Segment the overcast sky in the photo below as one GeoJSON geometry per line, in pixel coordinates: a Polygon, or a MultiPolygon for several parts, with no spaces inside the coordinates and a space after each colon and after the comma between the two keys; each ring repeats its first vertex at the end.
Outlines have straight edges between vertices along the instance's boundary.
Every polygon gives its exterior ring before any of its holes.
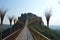
{"type": "Polygon", "coordinates": [[[37,15],[38,16],[42,17],[44,24],[46,25],[45,13],[45,9],[46,10],[52,9],[52,15],[50,21],[50,25],[60,25],[60,17],[59,19],[60,15],[60,7],[59,0],[0,0],[0,8],[7,9],[8,10],[4,20],[4,24],[9,24],[9,22],[7,16],[8,14],[8,16],[12,16],[12,15],[16,17],[20,16],[22,14],[20,13],[25,13],[32,12],[32,13],[37,15]]]}

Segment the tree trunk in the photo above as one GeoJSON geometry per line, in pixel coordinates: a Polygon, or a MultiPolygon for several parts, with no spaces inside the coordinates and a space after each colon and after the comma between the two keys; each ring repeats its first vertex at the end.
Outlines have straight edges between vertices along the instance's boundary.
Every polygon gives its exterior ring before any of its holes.
{"type": "Polygon", "coordinates": [[[49,28],[49,20],[47,23],[47,27],[49,28]]]}

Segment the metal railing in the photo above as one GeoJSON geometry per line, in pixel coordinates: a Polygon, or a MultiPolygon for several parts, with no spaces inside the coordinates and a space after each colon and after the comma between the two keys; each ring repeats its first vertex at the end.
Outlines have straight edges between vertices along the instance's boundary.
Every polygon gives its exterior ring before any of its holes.
{"type": "Polygon", "coordinates": [[[51,40],[51,39],[45,36],[39,32],[34,29],[30,27],[27,27],[30,29],[31,33],[35,39],[36,40],[51,40]]]}
{"type": "Polygon", "coordinates": [[[19,34],[24,27],[21,27],[21,28],[9,35],[2,40],[15,40],[15,39],[19,34]]]}

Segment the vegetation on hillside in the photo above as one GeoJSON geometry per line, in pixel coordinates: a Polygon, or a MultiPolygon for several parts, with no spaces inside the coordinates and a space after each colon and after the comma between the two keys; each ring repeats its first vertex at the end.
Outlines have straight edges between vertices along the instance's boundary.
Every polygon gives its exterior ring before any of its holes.
{"type": "Polygon", "coordinates": [[[38,32],[42,33],[43,35],[51,39],[51,40],[59,40],[60,39],[60,34],[57,33],[49,28],[51,29],[44,25],[43,21],[42,21],[42,18],[35,15],[31,13],[29,13],[27,14],[25,13],[25,14],[22,14],[22,16],[20,18],[22,21],[25,21],[28,18],[29,19],[29,22],[30,24],[28,25],[38,31],[38,32]],[[25,18],[25,19],[24,18],[25,18]],[[23,19],[24,19],[24,20],[23,19]]]}
{"type": "Polygon", "coordinates": [[[59,32],[52,30],[46,26],[45,27],[43,20],[42,22],[42,17],[39,17],[34,14],[30,13],[24,13],[26,14],[21,14],[21,17],[18,17],[18,19],[16,23],[10,28],[3,31],[3,38],[9,35],[10,33],[10,29],[12,29],[11,32],[12,33],[22,27],[23,27],[26,20],[27,19],[29,19],[29,23],[28,26],[34,29],[38,32],[51,39],[52,40],[59,40],[60,39],[60,35],[59,32]]]}

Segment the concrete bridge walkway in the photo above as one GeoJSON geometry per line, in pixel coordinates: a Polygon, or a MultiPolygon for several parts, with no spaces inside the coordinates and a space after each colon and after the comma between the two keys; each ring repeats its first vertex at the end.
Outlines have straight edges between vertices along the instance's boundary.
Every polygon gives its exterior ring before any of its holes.
{"type": "Polygon", "coordinates": [[[28,20],[26,20],[25,27],[24,28],[21,32],[17,37],[16,40],[34,40],[27,26],[28,24],[28,20]]]}

